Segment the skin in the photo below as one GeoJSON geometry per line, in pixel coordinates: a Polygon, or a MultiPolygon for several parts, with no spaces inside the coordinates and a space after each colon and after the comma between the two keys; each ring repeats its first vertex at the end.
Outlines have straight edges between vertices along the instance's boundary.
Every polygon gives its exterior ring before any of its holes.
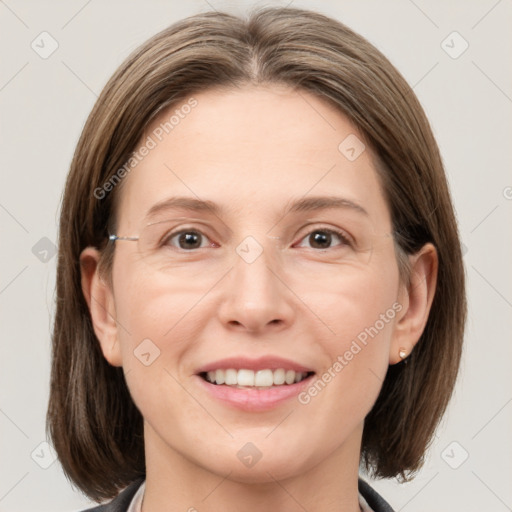
{"type": "MultiPolygon", "coordinates": [[[[412,269],[410,286],[401,285],[391,232],[391,218],[368,147],[355,161],[349,161],[337,148],[350,133],[363,139],[348,119],[311,93],[274,85],[225,90],[210,90],[194,95],[199,104],[125,178],[119,203],[117,234],[123,236],[138,234],[148,208],[165,199],[180,196],[212,200],[224,209],[217,217],[208,212],[168,211],[166,217],[187,217],[175,226],[196,227],[218,246],[196,249],[195,256],[174,253],[165,267],[140,257],[137,242],[117,241],[110,285],[98,270],[99,253],[90,246],[81,255],[83,289],[103,354],[110,364],[123,367],[131,394],[144,417],[147,478],[143,510],[155,512],[175,510],[226,511],[359,511],[357,492],[358,465],[364,419],[376,400],[389,365],[399,362],[399,349],[410,353],[425,327],[435,288],[438,255],[430,243],[410,259],[412,269]],[[401,309],[307,405],[294,398],[265,412],[244,412],[210,397],[198,383],[197,367],[225,357],[276,355],[301,363],[322,376],[366,327],[373,326],[395,303],[401,309]],[[364,207],[367,216],[346,207],[284,214],[292,200],[319,195],[344,197],[364,207]],[[335,236],[325,250],[315,247],[309,235],[319,228],[342,228],[360,239],[360,252],[341,245],[335,236]],[[262,255],[249,264],[235,250],[248,235],[261,245],[262,255]],[[149,338],[161,353],[148,367],[133,355],[142,340],[149,338]],[[250,468],[241,463],[236,454],[249,441],[263,454],[260,460],[250,468]]],[[[170,117],[168,112],[150,126],[141,143],[163,119],[170,117]]]]}

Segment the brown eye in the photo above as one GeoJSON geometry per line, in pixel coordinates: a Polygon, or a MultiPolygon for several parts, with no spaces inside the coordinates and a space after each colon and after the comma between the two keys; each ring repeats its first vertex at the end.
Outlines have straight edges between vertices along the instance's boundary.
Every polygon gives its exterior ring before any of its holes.
{"type": "Polygon", "coordinates": [[[302,240],[307,240],[310,248],[317,249],[328,249],[334,246],[346,245],[350,244],[347,238],[342,232],[330,229],[316,229],[310,233],[302,240]]]}
{"type": "Polygon", "coordinates": [[[168,237],[165,245],[170,245],[177,248],[185,250],[191,250],[209,246],[212,244],[208,242],[208,238],[198,231],[190,230],[186,231],[182,231],[174,234],[172,234],[168,237]]]}
{"type": "Polygon", "coordinates": [[[309,239],[310,245],[314,248],[318,248],[323,249],[327,248],[331,245],[332,239],[332,234],[324,231],[317,231],[310,234],[309,239]]]}

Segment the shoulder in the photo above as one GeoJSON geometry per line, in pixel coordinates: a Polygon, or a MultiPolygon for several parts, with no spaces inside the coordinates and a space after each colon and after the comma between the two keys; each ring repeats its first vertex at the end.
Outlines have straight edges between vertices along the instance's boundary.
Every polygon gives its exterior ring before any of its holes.
{"type": "Polygon", "coordinates": [[[359,491],[368,504],[372,511],[377,512],[394,512],[390,505],[366,482],[359,477],[358,485],[359,491]]]}
{"type": "Polygon", "coordinates": [[[111,501],[107,503],[82,511],[83,512],[126,512],[135,494],[144,480],[140,479],[135,481],[131,484],[125,489],[116,497],[111,501]]]}

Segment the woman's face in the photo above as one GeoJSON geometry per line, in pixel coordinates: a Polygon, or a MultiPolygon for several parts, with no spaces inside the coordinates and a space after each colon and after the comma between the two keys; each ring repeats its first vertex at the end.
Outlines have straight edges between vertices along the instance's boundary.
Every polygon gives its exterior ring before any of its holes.
{"type": "Polygon", "coordinates": [[[112,279],[112,315],[117,320],[113,345],[104,351],[111,363],[123,366],[131,395],[145,419],[146,456],[155,461],[178,457],[211,472],[244,482],[286,478],[301,473],[344,452],[358,459],[363,422],[378,395],[389,364],[397,361],[395,334],[403,299],[391,230],[391,219],[368,148],[364,148],[361,135],[344,116],[310,93],[277,86],[210,91],[194,95],[197,105],[180,109],[187,101],[162,114],[147,131],[140,143],[147,146],[147,153],[125,179],[119,203],[117,236],[142,236],[139,241],[116,240],[112,279]],[[206,382],[208,378],[235,382],[229,385],[206,382]],[[163,128],[176,109],[178,116],[163,128]]]}

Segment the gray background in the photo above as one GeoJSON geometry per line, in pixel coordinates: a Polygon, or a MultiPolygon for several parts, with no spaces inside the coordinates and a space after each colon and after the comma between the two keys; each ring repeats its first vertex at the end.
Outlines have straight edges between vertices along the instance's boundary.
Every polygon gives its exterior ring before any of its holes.
{"type": "MultiPolygon", "coordinates": [[[[410,82],[427,112],[443,154],[465,246],[470,308],[463,367],[454,398],[428,455],[425,466],[413,482],[401,486],[394,480],[375,482],[375,486],[398,511],[512,511],[512,442],[511,330],[512,192],[511,159],[512,127],[512,90],[511,49],[512,4],[510,0],[453,1],[425,0],[311,2],[294,0],[291,6],[315,9],[336,18],[362,34],[386,54],[410,82]]],[[[83,124],[105,82],[131,50],[159,30],[188,15],[213,9],[242,13],[251,5],[286,5],[291,2],[154,1],[30,1],[0,0],[0,50],[1,168],[0,207],[1,244],[0,259],[1,368],[0,425],[0,511],[67,511],[83,509],[89,502],[69,484],[45,442],[44,418],[47,403],[50,362],[50,338],[56,259],[53,254],[60,197],[68,167],[83,124]],[[59,44],[55,52],[46,58],[39,56],[54,44],[45,31],[59,44]]]]}

